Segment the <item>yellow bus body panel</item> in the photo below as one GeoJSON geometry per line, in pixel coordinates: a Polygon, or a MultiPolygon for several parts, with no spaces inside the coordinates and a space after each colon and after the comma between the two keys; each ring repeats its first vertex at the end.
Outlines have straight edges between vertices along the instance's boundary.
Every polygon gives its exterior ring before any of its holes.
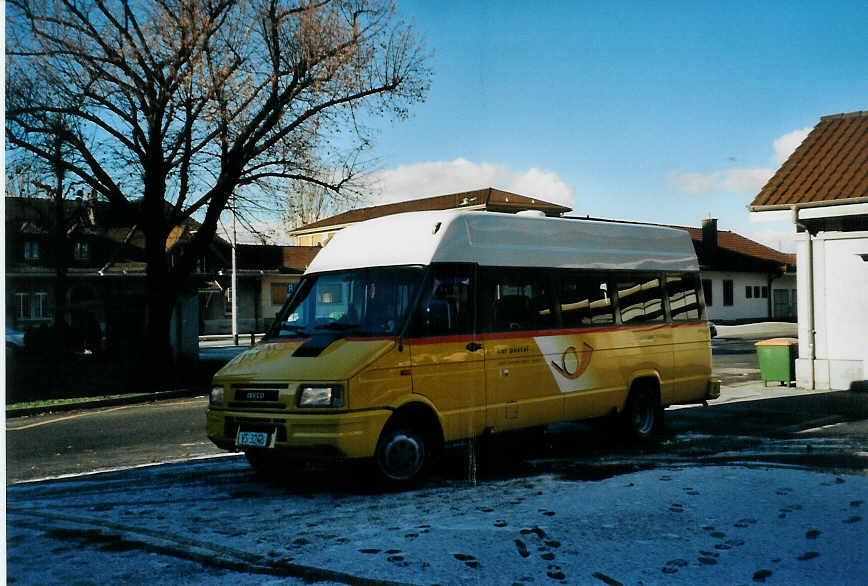
{"type": "Polygon", "coordinates": [[[373,456],[383,426],[394,411],[412,401],[430,406],[441,423],[444,440],[448,442],[501,431],[596,417],[623,411],[632,384],[638,379],[653,379],[659,384],[661,404],[699,403],[707,398],[711,373],[710,339],[706,322],[611,327],[404,340],[401,348],[395,339],[340,339],[315,357],[292,357],[301,342],[263,343],[239,355],[216,374],[213,383],[225,386],[225,407],[208,408],[208,436],[221,447],[233,449],[238,424],[281,428],[275,447],[301,457],[336,456],[353,458],[373,456]],[[301,384],[318,383],[342,384],[345,389],[345,405],[339,409],[299,409],[296,404],[296,391],[301,384]],[[276,409],[232,408],[235,388],[248,384],[284,386],[276,409]]]}

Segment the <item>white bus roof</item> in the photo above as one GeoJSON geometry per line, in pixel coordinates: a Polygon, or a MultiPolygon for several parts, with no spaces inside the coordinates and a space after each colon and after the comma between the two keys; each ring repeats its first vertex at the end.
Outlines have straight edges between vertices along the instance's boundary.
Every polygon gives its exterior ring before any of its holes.
{"type": "Polygon", "coordinates": [[[435,262],[477,263],[484,266],[692,271],[698,271],[699,267],[690,236],[687,231],[655,226],[465,210],[440,210],[397,214],[361,222],[337,232],[310,264],[306,273],[311,273],[377,266],[426,265],[435,262]]]}

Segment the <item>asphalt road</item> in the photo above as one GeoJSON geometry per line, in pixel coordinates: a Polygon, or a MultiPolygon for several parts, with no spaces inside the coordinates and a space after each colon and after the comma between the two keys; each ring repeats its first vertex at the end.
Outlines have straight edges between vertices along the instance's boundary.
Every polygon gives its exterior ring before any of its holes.
{"type": "Polygon", "coordinates": [[[19,481],[121,467],[143,465],[191,458],[221,452],[206,438],[204,430],[207,398],[197,398],[81,411],[61,414],[17,418],[7,421],[6,443],[7,457],[7,483],[19,481]]]}
{"type": "MultiPolygon", "coordinates": [[[[783,441],[801,437],[824,437],[824,446],[839,441],[835,454],[865,453],[868,433],[868,395],[855,393],[822,393],[814,395],[787,396],[700,408],[667,410],[666,431],[660,443],[639,453],[629,446],[619,445],[617,437],[606,425],[568,424],[551,427],[540,441],[529,446],[529,459],[521,464],[511,460],[498,474],[524,474],[571,466],[589,470],[594,462],[647,459],[651,461],[696,455],[696,434],[703,434],[702,452],[708,454],[738,452],[768,440],[783,441]]],[[[206,439],[204,428],[205,397],[51,415],[18,418],[7,421],[7,483],[86,472],[175,461],[223,453],[206,439]]],[[[761,333],[713,340],[713,365],[715,375],[724,380],[724,384],[740,385],[760,378],[753,344],[761,333]]],[[[811,464],[868,467],[860,459],[819,456],[822,450],[812,448],[811,454],[801,454],[802,461],[811,464]]],[[[445,464],[442,472],[446,477],[464,474],[461,454],[445,464]]],[[[493,453],[512,450],[507,437],[507,450],[496,444],[493,453]]],[[[587,472],[592,475],[609,473],[598,469],[587,472]]]]}

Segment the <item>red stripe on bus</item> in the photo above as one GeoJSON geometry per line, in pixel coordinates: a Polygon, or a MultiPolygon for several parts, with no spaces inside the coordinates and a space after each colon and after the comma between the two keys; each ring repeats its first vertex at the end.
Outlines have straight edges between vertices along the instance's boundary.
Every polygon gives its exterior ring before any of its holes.
{"type": "Polygon", "coordinates": [[[420,344],[455,343],[477,340],[487,341],[492,340],[550,336],[569,335],[578,335],[592,333],[617,331],[621,330],[644,331],[672,327],[697,326],[705,325],[706,322],[679,322],[675,323],[669,323],[599,327],[552,329],[536,330],[529,330],[514,332],[489,332],[480,334],[476,336],[469,334],[446,336],[436,336],[406,339],[405,343],[409,345],[420,344]]]}

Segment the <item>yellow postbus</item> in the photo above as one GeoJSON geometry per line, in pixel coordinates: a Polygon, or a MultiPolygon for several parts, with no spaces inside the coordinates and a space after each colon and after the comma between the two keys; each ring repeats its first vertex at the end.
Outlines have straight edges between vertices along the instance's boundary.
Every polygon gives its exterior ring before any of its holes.
{"type": "Polygon", "coordinates": [[[207,417],[207,435],[220,448],[243,451],[253,467],[261,470],[278,469],[295,459],[369,458],[380,478],[400,486],[417,483],[446,444],[502,432],[609,415],[621,417],[625,431],[642,440],[658,431],[666,405],[702,403],[719,395],[719,383],[711,379],[711,348],[696,257],[688,232],[664,227],[545,217],[540,213],[505,214],[476,211],[449,210],[400,214],[360,223],[338,232],[318,254],[263,340],[231,361],[214,376],[207,417]]]}

